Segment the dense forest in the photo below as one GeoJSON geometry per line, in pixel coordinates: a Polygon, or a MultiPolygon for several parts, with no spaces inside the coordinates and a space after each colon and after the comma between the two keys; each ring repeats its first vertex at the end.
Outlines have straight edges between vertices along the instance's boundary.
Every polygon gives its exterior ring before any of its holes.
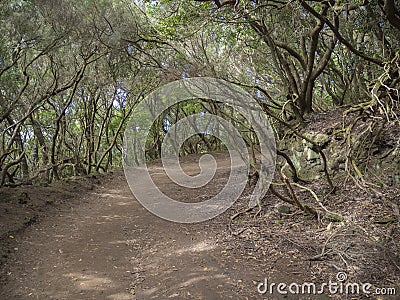
{"type": "MultiPolygon", "coordinates": [[[[0,283],[9,282],[3,295],[24,295],[58,299],[103,299],[106,291],[114,299],[131,299],[140,288],[149,297],[188,299],[227,299],[227,295],[246,295],[253,299],[263,273],[288,282],[294,279],[321,282],[345,270],[355,280],[399,288],[400,252],[400,0],[174,0],[2,0],[0,7],[0,219],[0,264],[6,263],[0,274],[0,283]],[[222,123],[235,129],[249,155],[245,160],[247,169],[241,196],[224,196],[232,205],[228,212],[206,222],[186,225],[154,219],[133,200],[122,171],[128,159],[139,160],[126,149],[127,143],[145,149],[143,159],[148,163],[161,189],[184,203],[213,197],[215,190],[220,190],[235,167],[226,164],[229,147],[219,131],[222,123]],[[263,163],[263,138],[253,119],[248,118],[240,98],[233,106],[218,98],[198,96],[174,103],[155,116],[168,99],[147,102],[148,96],[173,83],[209,80],[222,83],[250,97],[258,117],[273,136],[273,172],[265,171],[263,163]],[[185,138],[174,150],[184,160],[191,176],[196,177],[206,153],[214,154],[215,180],[198,189],[185,189],[162,177],[164,170],[160,164],[165,143],[179,126],[185,138]],[[143,136],[139,125],[151,121],[151,125],[143,136]],[[207,116],[214,116],[218,122],[212,123],[207,116]],[[26,233],[31,224],[40,224],[26,233]]],[[[143,172],[133,179],[140,187],[143,172]]]]}
{"type": "MultiPolygon", "coordinates": [[[[62,178],[107,170],[122,163],[123,136],[127,121],[135,107],[149,92],[166,83],[188,77],[210,77],[223,79],[244,89],[252,95],[272,124],[276,135],[278,155],[290,170],[290,176],[295,183],[302,180],[291,149],[286,146],[293,136],[304,140],[321,160],[328,187],[334,189],[330,174],[340,167],[361,187],[372,187],[377,184],[364,179],[373,161],[372,154],[380,153],[380,157],[398,157],[399,141],[395,131],[399,126],[400,46],[400,3],[393,1],[201,1],[4,1],[1,8],[1,40],[0,58],[1,104],[0,123],[1,129],[0,186],[13,186],[58,180],[62,178]],[[332,157],[338,153],[323,153],[327,141],[304,132],[318,114],[337,111],[330,118],[343,118],[343,125],[331,134],[342,141],[340,160],[332,157]],[[394,137],[388,139],[388,134],[394,127],[394,137]]],[[[257,146],[258,141],[251,126],[241,115],[222,103],[203,98],[171,106],[153,125],[146,143],[146,155],[149,160],[159,158],[161,151],[161,143],[170,125],[193,113],[212,113],[228,119],[238,127],[249,147],[257,146]]],[[[184,142],[180,155],[223,150],[221,142],[208,134],[199,134],[184,142]]],[[[400,184],[398,166],[387,180],[380,180],[379,184],[400,184]]],[[[290,203],[297,203],[292,194],[291,200],[279,195],[290,203]]],[[[256,176],[258,167],[253,164],[256,176]]]]}

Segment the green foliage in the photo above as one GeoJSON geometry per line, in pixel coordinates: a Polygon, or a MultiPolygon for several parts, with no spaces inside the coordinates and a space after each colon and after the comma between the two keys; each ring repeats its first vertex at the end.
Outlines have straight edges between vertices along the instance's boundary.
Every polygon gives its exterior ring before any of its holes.
{"type": "MultiPolygon", "coordinates": [[[[273,2],[239,1],[236,6],[228,5],[219,8],[214,2],[155,0],[137,1],[90,0],[82,1],[52,1],[4,0],[0,8],[0,128],[1,132],[0,185],[13,183],[12,177],[22,180],[49,180],[108,168],[121,162],[122,135],[131,110],[140,97],[164,83],[184,77],[205,76],[218,77],[237,83],[248,90],[268,112],[289,120],[303,122],[308,113],[348,104],[366,103],[383,104],[380,108],[389,113],[398,100],[394,91],[398,91],[398,60],[396,55],[400,46],[399,31],[380,7],[378,1],[335,1],[333,5],[318,1],[285,1],[273,2]]],[[[207,112],[227,117],[243,134],[248,146],[258,142],[252,136],[251,125],[238,113],[223,105],[199,101],[184,102],[167,111],[153,127],[148,143],[149,157],[154,158],[158,156],[160,140],[165,136],[165,122],[172,124],[186,115],[207,112]]],[[[221,149],[221,144],[209,135],[195,137],[185,145],[182,154],[207,151],[214,142],[221,149]]],[[[149,118],[143,114],[140,118],[149,118]]]]}

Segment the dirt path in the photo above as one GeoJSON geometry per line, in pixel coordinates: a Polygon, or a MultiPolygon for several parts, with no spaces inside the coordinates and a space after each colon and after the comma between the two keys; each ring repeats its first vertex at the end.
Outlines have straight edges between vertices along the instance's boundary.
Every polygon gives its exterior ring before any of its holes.
{"type": "MultiPolygon", "coordinates": [[[[20,238],[15,249],[16,254],[9,259],[5,266],[7,273],[7,284],[2,288],[1,299],[201,299],[252,299],[251,295],[240,297],[243,293],[257,295],[255,285],[247,287],[252,290],[244,292],[243,282],[253,276],[239,260],[226,260],[222,259],[226,251],[217,246],[218,234],[208,222],[197,224],[177,224],[163,220],[147,212],[133,197],[127,185],[123,174],[120,170],[100,186],[88,193],[81,195],[80,204],[74,206],[27,228],[20,238]]],[[[189,197],[181,193],[180,197],[189,197]]]]}
{"type": "MultiPolygon", "coordinates": [[[[14,216],[8,211],[12,205],[20,205],[19,214],[28,212],[29,201],[20,196],[38,194],[42,199],[50,195],[44,206],[49,208],[37,222],[35,216],[27,218],[27,227],[6,238],[13,241],[7,245],[15,248],[6,257],[1,274],[0,299],[116,299],[211,299],[331,299],[323,295],[280,295],[276,293],[262,296],[257,291],[257,285],[266,278],[272,282],[297,283],[312,281],[319,283],[334,279],[337,273],[337,262],[311,261],[306,258],[320,253],[322,227],[311,217],[301,216],[294,218],[280,217],[272,201],[261,219],[246,216],[235,221],[233,230],[241,233],[236,235],[229,232],[227,226],[230,215],[246,206],[247,191],[232,209],[212,220],[196,224],[178,224],[163,220],[149,213],[132,195],[121,170],[102,177],[99,181],[83,191],[77,189],[67,192],[74,195],[75,200],[63,205],[55,205],[53,200],[59,187],[23,189],[19,198],[4,204],[2,217],[14,216]]],[[[218,158],[218,169],[214,178],[205,189],[183,189],[167,180],[158,164],[153,166],[153,175],[162,191],[181,201],[196,201],[211,197],[223,187],[229,174],[229,166],[225,156],[218,158]]],[[[195,175],[198,170],[197,159],[186,161],[187,173],[195,175]]],[[[81,181],[76,187],[86,187],[86,181],[81,181]]],[[[396,281],[387,281],[387,287],[396,281]]],[[[11,229],[13,222],[6,225],[11,229]]]]}

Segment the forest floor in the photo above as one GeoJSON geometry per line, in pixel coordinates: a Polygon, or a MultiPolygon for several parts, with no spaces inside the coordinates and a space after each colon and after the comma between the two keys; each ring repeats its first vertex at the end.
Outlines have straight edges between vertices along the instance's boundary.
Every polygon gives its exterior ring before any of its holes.
{"type": "MultiPolygon", "coordinates": [[[[167,221],[150,214],[132,195],[121,169],[111,173],[67,180],[47,186],[27,186],[0,189],[1,282],[0,299],[236,299],[322,299],[339,298],[364,299],[366,295],[343,295],[337,292],[330,295],[326,289],[324,295],[281,295],[276,291],[262,295],[257,290],[257,285],[267,279],[269,283],[298,283],[310,282],[320,284],[336,280],[337,272],[345,272],[349,282],[369,282],[375,287],[387,288],[396,287],[399,295],[400,263],[398,249],[400,231],[398,223],[373,221],[375,212],[379,211],[379,216],[392,213],[393,209],[384,198],[346,188],[328,198],[345,218],[346,222],[334,224],[300,213],[294,209],[287,215],[277,212],[281,201],[270,196],[261,214],[250,213],[237,217],[229,227],[230,216],[246,207],[250,188],[246,189],[234,206],[223,214],[209,221],[195,224],[180,224],[167,221]]],[[[226,182],[230,167],[226,153],[216,154],[218,165],[217,174],[206,189],[183,189],[171,183],[163,174],[160,164],[153,164],[150,168],[160,189],[182,201],[214,196],[226,182]]],[[[183,160],[184,170],[194,173],[198,172],[198,157],[193,156],[183,160]]],[[[369,296],[373,299],[400,299],[395,297],[369,296]]]]}

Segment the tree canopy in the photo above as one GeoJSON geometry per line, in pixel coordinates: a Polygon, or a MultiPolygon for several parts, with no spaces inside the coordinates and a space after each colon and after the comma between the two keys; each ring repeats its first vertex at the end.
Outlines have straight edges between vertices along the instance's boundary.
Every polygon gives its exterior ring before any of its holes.
{"type": "MultiPolygon", "coordinates": [[[[368,116],[374,115],[382,120],[397,120],[399,108],[400,56],[400,2],[392,0],[362,1],[323,0],[319,1],[239,1],[199,0],[187,1],[151,0],[54,1],[4,0],[0,9],[0,127],[1,133],[0,174],[0,186],[31,183],[39,180],[50,181],[69,176],[107,170],[121,164],[123,134],[127,120],[135,106],[145,94],[165,83],[185,77],[207,76],[225,79],[242,87],[253,95],[267,116],[271,117],[278,135],[281,128],[295,128],[306,125],[310,115],[339,107],[349,107],[368,116]]],[[[192,113],[209,112],[227,117],[241,126],[249,146],[257,141],[251,137],[251,126],[242,120],[239,114],[220,104],[208,101],[195,101],[171,107],[154,127],[148,141],[148,159],[159,157],[160,142],[165,135],[165,124],[173,124],[182,117],[192,113]]],[[[199,135],[196,140],[188,141],[182,149],[182,154],[222,149],[222,145],[210,136],[199,135]]]]}

